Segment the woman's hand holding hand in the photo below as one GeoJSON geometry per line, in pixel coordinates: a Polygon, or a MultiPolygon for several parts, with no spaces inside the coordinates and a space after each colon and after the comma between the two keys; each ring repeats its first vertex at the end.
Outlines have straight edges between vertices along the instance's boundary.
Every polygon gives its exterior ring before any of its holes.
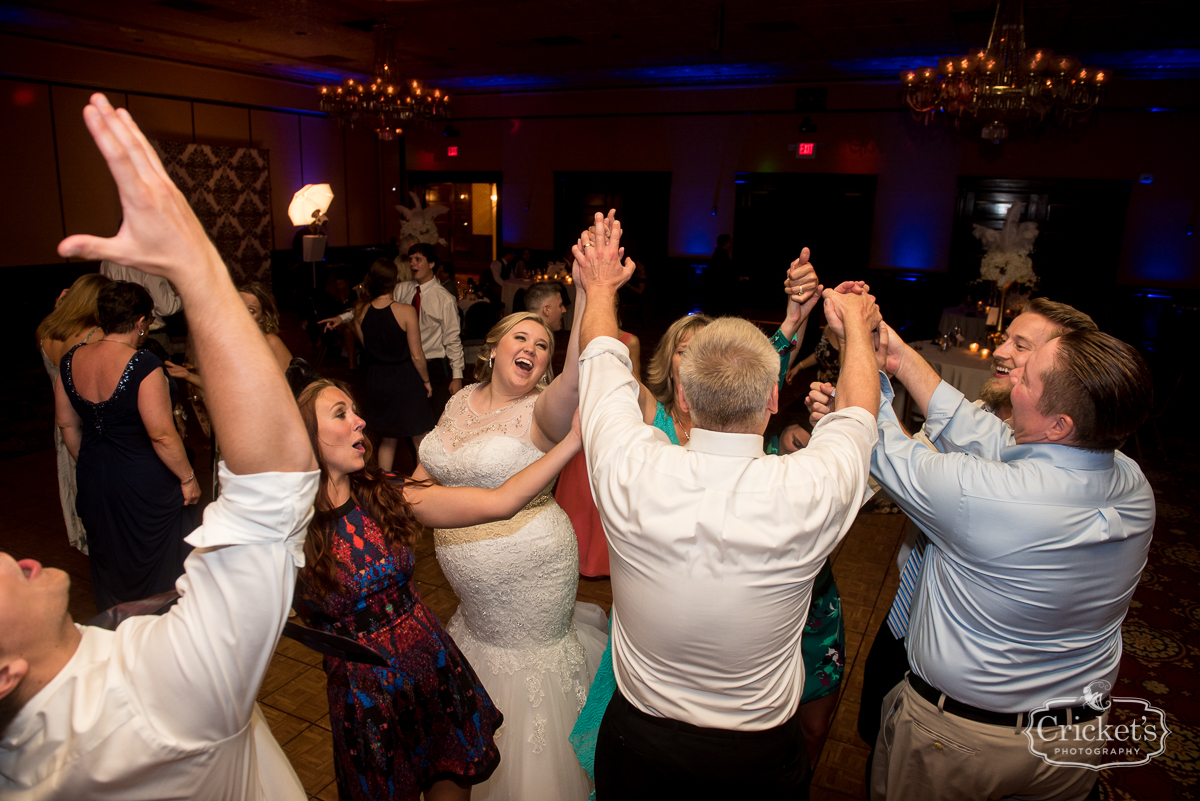
{"type": "Polygon", "coordinates": [[[181,482],[181,487],[183,494],[185,506],[197,504],[201,494],[198,481],[193,472],[192,477],[186,482],[181,482]]]}

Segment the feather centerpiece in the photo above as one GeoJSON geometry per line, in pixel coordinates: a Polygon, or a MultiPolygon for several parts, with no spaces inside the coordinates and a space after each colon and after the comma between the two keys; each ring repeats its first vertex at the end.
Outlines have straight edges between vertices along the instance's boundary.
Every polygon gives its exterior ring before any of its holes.
{"type": "Polygon", "coordinates": [[[439,236],[435,219],[449,210],[444,205],[435,205],[423,207],[420,199],[416,192],[410,192],[410,197],[414,200],[411,208],[400,205],[395,206],[403,221],[400,230],[400,239],[411,238],[417,242],[435,245],[446,245],[446,240],[439,236]]]}

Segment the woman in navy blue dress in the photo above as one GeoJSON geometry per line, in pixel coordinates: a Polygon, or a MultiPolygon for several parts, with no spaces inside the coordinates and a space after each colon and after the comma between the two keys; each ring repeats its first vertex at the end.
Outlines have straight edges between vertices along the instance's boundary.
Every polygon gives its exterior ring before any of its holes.
{"type": "Polygon", "coordinates": [[[174,423],[167,378],[161,359],[140,348],[154,307],[150,295],[138,284],[117,281],[103,287],[97,298],[97,315],[104,336],[76,346],[61,360],[59,381],[55,384],[56,418],[69,451],[77,461],[77,511],[89,535],[92,586],[98,610],[170,590],[183,571],[183,561],[190,549],[183,540],[197,524],[195,511],[200,491],[174,423]]]}
{"type": "Polygon", "coordinates": [[[470,787],[488,779],[501,758],[493,737],[503,720],[474,671],[419,594],[413,575],[415,561],[412,546],[423,526],[458,527],[509,518],[554,479],[560,469],[580,447],[578,429],[537,462],[495,489],[452,488],[401,479],[378,470],[352,399],[343,384],[319,379],[299,392],[298,401],[323,477],[305,547],[306,565],[298,580],[295,607],[310,626],[357,640],[387,656],[390,665],[383,669],[326,656],[327,690],[334,744],[336,776],[340,799],[418,799],[470,798],[470,787]]]}

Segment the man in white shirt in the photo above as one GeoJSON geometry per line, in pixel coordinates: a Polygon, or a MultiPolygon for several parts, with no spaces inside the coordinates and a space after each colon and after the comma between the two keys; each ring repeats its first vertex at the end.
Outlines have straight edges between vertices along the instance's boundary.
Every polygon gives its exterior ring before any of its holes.
{"type": "Polygon", "coordinates": [[[527,311],[538,314],[553,332],[558,332],[562,330],[564,317],[566,309],[562,299],[563,285],[557,281],[537,282],[525,292],[525,307],[527,311]]]}
{"type": "Polygon", "coordinates": [[[423,349],[433,389],[430,404],[439,418],[449,398],[462,388],[464,364],[457,299],[435,279],[437,262],[436,251],[432,245],[419,243],[410,247],[408,254],[415,281],[398,283],[393,294],[394,300],[417,307],[423,349]]]}
{"type": "MultiPolygon", "coordinates": [[[[615,294],[635,268],[619,260],[620,225],[615,222],[607,242],[598,216],[594,236],[574,251],[589,300],[582,324],[580,416],[593,492],[609,542],[613,585],[612,654],[617,686],[599,733],[595,763],[597,796],[614,798],[767,797],[806,792],[808,761],[797,711],[804,681],[800,641],[814,580],[824,560],[849,529],[866,484],[868,459],[875,440],[879,392],[871,329],[879,317],[872,298],[846,285],[825,293],[825,312],[846,343],[837,410],[815,427],[809,447],[789,456],[764,456],[762,434],[777,404],[779,357],[762,332],[744,320],[719,319],[694,336],[680,362],[680,407],[688,411],[694,424],[687,446],[671,446],[660,430],[644,424],[626,348],[616,339],[615,294]]],[[[795,301],[815,306],[816,277],[793,289],[795,301]]]]}
{"type": "Polygon", "coordinates": [[[115,281],[126,281],[139,284],[147,290],[154,302],[154,321],[151,325],[151,330],[162,328],[164,319],[179,312],[182,306],[180,298],[168,280],[158,275],[153,275],[137,269],[108,260],[101,261],[100,273],[115,281]]]}
{"type": "Polygon", "coordinates": [[[246,314],[220,258],[185,200],[128,114],[96,93],[83,116],[116,180],[125,217],[119,234],[110,240],[76,234],[59,244],[60,256],[110,259],[171,280],[183,296],[198,356],[205,369],[208,407],[222,446],[222,497],[206,509],[204,524],[187,538],[195,547],[177,584],[182,600],[163,617],[131,617],[113,631],[74,624],[67,611],[69,580],[64,572],[0,554],[0,794],[7,799],[304,799],[305,793],[254,700],[286,618],[318,477],[303,424],[288,387],[253,319],[246,314]]]}

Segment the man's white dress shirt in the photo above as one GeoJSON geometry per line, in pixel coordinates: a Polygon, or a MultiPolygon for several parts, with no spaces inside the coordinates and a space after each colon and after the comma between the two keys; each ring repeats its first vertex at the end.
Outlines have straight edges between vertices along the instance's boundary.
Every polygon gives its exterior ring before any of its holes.
{"type": "Polygon", "coordinates": [[[616,680],[623,695],[642,712],[705,727],[732,730],[765,730],[785,723],[797,710],[805,679],[800,644],[814,579],[827,556],[851,527],[866,484],[868,460],[876,440],[876,418],[859,407],[832,413],[818,424],[808,447],[789,456],[764,456],[762,436],[693,429],[687,447],[672,446],[663,433],[643,422],[627,348],[616,340],[599,336],[580,356],[581,416],[585,452],[594,495],[608,539],[613,589],[612,650],[616,680]]]}
{"type": "MultiPolygon", "coordinates": [[[[419,324],[423,351],[426,359],[448,358],[450,365],[452,378],[462,379],[463,375],[464,359],[461,341],[457,301],[446,289],[432,277],[424,284],[420,285],[421,305],[419,312],[419,324]]],[[[415,280],[397,283],[393,296],[395,301],[412,305],[417,286],[415,280]]]]}
{"type": "Polygon", "coordinates": [[[204,511],[204,524],[186,538],[196,548],[185,561],[185,574],[176,582],[182,600],[164,616],[129,618],[113,632],[83,625],[81,645],[62,671],[27,702],[0,739],[0,797],[7,799],[147,799],[305,799],[305,792],[254,701],[290,608],[297,567],[304,565],[303,545],[319,473],[233,474],[220,464],[221,497],[204,511]]]}
{"type": "Polygon", "coordinates": [[[146,273],[138,269],[106,260],[101,262],[100,272],[111,280],[132,282],[143,286],[151,296],[154,302],[154,315],[159,320],[174,315],[182,309],[182,302],[166,278],[146,273]]]}

